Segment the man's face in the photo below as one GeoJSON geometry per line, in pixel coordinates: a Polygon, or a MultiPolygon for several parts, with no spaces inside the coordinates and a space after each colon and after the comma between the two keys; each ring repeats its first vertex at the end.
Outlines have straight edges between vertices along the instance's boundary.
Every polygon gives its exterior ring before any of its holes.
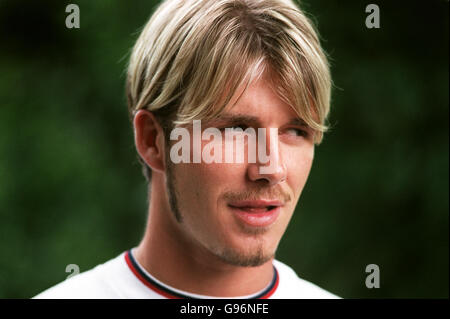
{"type": "MultiPolygon", "coordinates": [[[[305,184],[312,165],[314,150],[312,131],[301,123],[292,109],[279,98],[263,78],[249,86],[234,106],[226,108],[223,114],[217,119],[201,123],[202,130],[212,126],[221,129],[238,126],[244,128],[251,127],[255,129],[265,128],[269,137],[269,128],[278,128],[278,136],[272,141],[278,149],[272,158],[273,170],[266,174],[261,174],[260,167],[270,165],[258,162],[258,156],[256,163],[249,163],[247,155],[243,163],[182,163],[178,164],[168,163],[167,187],[173,211],[181,216],[177,226],[183,234],[192,243],[206,249],[227,263],[242,266],[255,266],[263,264],[272,258],[291,218],[297,202],[305,184]]],[[[273,150],[267,142],[266,154],[273,150]]],[[[211,141],[202,141],[202,149],[211,141]]],[[[225,154],[225,138],[223,138],[222,149],[225,154]]],[[[246,143],[246,154],[251,151],[246,143]]]]}

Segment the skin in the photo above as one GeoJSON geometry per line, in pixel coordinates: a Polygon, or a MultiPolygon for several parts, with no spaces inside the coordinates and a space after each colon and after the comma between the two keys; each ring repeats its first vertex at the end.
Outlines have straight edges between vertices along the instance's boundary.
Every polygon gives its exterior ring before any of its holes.
{"type": "MultiPolygon", "coordinates": [[[[139,154],[152,170],[151,195],[147,228],[143,239],[135,251],[136,258],[143,267],[156,278],[171,286],[185,291],[203,295],[226,297],[242,296],[257,293],[269,284],[273,275],[272,261],[277,248],[291,218],[310,171],[314,155],[313,132],[306,126],[298,123],[298,118],[292,109],[279,98],[263,76],[251,84],[238,99],[233,99],[220,118],[202,123],[202,130],[208,127],[221,128],[235,126],[261,128],[278,128],[277,144],[278,150],[273,159],[275,170],[268,174],[261,174],[259,168],[269,164],[253,163],[202,163],[187,163],[173,164],[167,157],[168,151],[162,130],[152,113],[145,110],[138,111],[134,118],[135,142],[139,154]],[[279,216],[273,224],[263,227],[248,226],[236,217],[229,205],[235,199],[276,199],[283,203],[279,216]],[[181,222],[175,218],[174,208],[181,216],[181,222]],[[169,204],[169,196],[176,200],[169,204]],[[242,115],[247,119],[242,123],[242,115]]],[[[265,146],[270,152],[270,142],[265,146]]],[[[209,142],[204,140],[202,148],[209,142]]]]}

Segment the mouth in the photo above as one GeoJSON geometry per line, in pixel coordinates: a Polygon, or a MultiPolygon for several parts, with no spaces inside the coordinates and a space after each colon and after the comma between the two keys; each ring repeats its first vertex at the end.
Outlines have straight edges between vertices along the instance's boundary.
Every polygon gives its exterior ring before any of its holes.
{"type": "Polygon", "coordinates": [[[242,201],[230,203],[229,206],[237,219],[242,222],[249,226],[256,227],[266,227],[274,223],[277,219],[280,214],[283,204],[279,201],[258,200],[254,201],[242,201]]]}

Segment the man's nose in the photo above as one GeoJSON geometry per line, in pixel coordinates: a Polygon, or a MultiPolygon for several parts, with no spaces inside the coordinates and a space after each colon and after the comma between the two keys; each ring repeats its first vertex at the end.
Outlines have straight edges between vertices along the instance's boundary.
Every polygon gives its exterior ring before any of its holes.
{"type": "Polygon", "coordinates": [[[266,131],[258,131],[258,139],[256,159],[256,163],[249,163],[248,170],[248,176],[251,181],[265,180],[267,182],[272,186],[280,183],[286,180],[287,174],[287,170],[278,137],[278,129],[269,128],[269,134],[265,134],[266,131]]]}

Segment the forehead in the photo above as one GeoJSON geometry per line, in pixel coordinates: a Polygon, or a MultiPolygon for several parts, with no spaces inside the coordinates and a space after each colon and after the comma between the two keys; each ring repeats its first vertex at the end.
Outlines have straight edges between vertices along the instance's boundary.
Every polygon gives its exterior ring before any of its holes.
{"type": "Polygon", "coordinates": [[[274,87],[273,82],[266,75],[252,82],[246,86],[241,86],[234,95],[230,102],[218,116],[217,120],[233,120],[240,119],[249,122],[258,122],[277,121],[304,122],[296,113],[291,106],[281,99],[274,87]]]}

